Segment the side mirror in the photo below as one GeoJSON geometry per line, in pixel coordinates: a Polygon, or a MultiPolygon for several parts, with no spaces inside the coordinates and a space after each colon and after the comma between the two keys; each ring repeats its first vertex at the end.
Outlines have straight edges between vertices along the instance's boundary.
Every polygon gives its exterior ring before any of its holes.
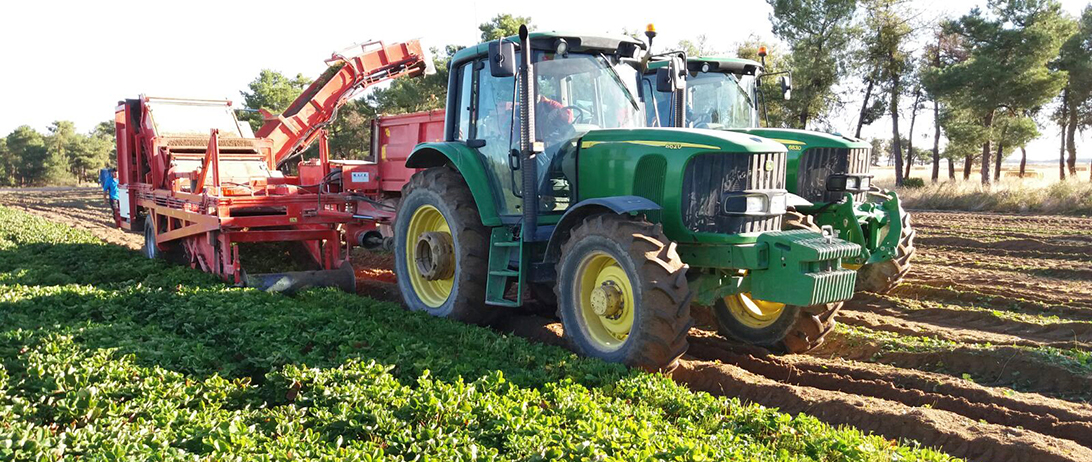
{"type": "Polygon", "coordinates": [[[779,78],[779,81],[783,95],[784,100],[790,100],[791,98],[792,83],[791,82],[791,75],[784,75],[779,78]]]}
{"type": "Polygon", "coordinates": [[[488,53],[490,72],[491,76],[501,78],[514,76],[516,74],[515,45],[511,42],[497,40],[488,44],[488,53]]]}
{"type": "Polygon", "coordinates": [[[656,78],[656,90],[659,92],[673,92],[684,88],[684,81],[681,75],[685,64],[681,64],[681,60],[677,58],[672,58],[668,65],[657,69],[656,78]]]}

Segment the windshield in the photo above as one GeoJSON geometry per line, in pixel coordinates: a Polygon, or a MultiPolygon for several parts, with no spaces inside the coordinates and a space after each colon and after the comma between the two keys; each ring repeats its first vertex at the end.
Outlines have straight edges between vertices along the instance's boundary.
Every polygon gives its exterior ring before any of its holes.
{"type": "Polygon", "coordinates": [[[621,128],[638,126],[640,119],[640,107],[631,87],[636,80],[636,71],[628,66],[612,66],[604,55],[571,54],[567,57],[560,58],[551,53],[543,53],[534,65],[538,97],[536,108],[536,130],[538,137],[548,144],[565,141],[564,137],[574,137],[595,128],[621,128]],[[572,125],[572,134],[561,125],[572,125]],[[627,76],[620,76],[618,72],[630,72],[627,76]]]}
{"type": "Polygon", "coordinates": [[[749,128],[755,126],[755,110],[751,97],[753,86],[753,76],[748,76],[742,83],[734,74],[716,73],[699,73],[698,75],[687,80],[688,106],[688,126],[703,128],[749,128]]]}
{"type": "Polygon", "coordinates": [[[155,99],[149,99],[147,104],[158,136],[196,136],[209,137],[211,128],[219,129],[220,137],[242,137],[243,133],[231,108],[226,101],[209,102],[195,101],[179,101],[155,99]]]}
{"type": "MultiPolygon", "coordinates": [[[[752,128],[758,126],[757,112],[753,103],[755,84],[755,77],[751,75],[738,76],[728,73],[703,72],[687,77],[687,93],[686,126],[694,128],[752,128]]],[[[643,82],[646,92],[654,95],[649,101],[647,112],[647,122],[649,126],[673,126],[670,107],[672,94],[668,92],[655,92],[654,76],[646,76],[643,82]]]]}

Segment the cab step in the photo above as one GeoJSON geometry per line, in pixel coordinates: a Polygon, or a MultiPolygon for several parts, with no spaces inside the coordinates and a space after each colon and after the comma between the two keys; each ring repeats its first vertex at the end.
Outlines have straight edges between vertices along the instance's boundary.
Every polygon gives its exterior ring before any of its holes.
{"type": "Polygon", "coordinates": [[[522,305],[522,275],[523,255],[522,240],[517,239],[510,228],[502,226],[492,229],[490,240],[490,249],[488,261],[488,274],[486,284],[486,304],[497,306],[516,307],[522,305]],[[506,297],[508,290],[513,281],[516,285],[515,298],[506,297]]]}

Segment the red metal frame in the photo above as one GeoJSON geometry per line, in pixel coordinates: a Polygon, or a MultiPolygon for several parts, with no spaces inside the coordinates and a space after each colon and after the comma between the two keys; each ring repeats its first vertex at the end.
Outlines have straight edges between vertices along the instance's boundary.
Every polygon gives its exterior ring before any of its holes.
{"type": "MultiPolygon", "coordinates": [[[[300,185],[300,177],[273,173],[243,178],[227,176],[237,182],[225,183],[225,167],[260,164],[271,172],[317,139],[319,143],[319,162],[325,179],[331,171],[325,126],[334,118],[337,109],[357,90],[390,79],[424,72],[427,56],[417,41],[387,46],[374,43],[364,44],[357,55],[336,54],[328,62],[341,68],[330,78],[314,82],[284,115],[270,116],[256,138],[224,138],[218,129],[210,129],[207,141],[183,136],[161,136],[152,122],[148,104],[160,99],[144,97],[120,102],[115,112],[119,183],[127,203],[121,226],[132,231],[135,225],[151,221],[158,250],[183,252],[192,266],[236,282],[242,282],[238,243],[299,241],[324,269],[339,269],[346,261],[351,248],[363,234],[377,230],[379,224],[391,221],[393,212],[359,199],[352,191],[340,191],[336,184],[300,185]],[[201,165],[189,172],[179,165],[201,165]]],[[[181,104],[222,104],[230,106],[230,101],[161,100],[181,104]]]]}

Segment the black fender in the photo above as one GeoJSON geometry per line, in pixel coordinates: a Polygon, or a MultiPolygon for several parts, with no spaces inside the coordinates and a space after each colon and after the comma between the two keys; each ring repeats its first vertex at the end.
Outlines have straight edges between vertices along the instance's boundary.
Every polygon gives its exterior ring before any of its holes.
{"type": "Polygon", "coordinates": [[[543,262],[557,261],[560,256],[560,248],[564,241],[568,239],[572,228],[589,216],[602,213],[623,214],[661,210],[660,206],[651,200],[640,196],[615,196],[583,200],[568,209],[555,226],[548,242],[543,262]]]}

